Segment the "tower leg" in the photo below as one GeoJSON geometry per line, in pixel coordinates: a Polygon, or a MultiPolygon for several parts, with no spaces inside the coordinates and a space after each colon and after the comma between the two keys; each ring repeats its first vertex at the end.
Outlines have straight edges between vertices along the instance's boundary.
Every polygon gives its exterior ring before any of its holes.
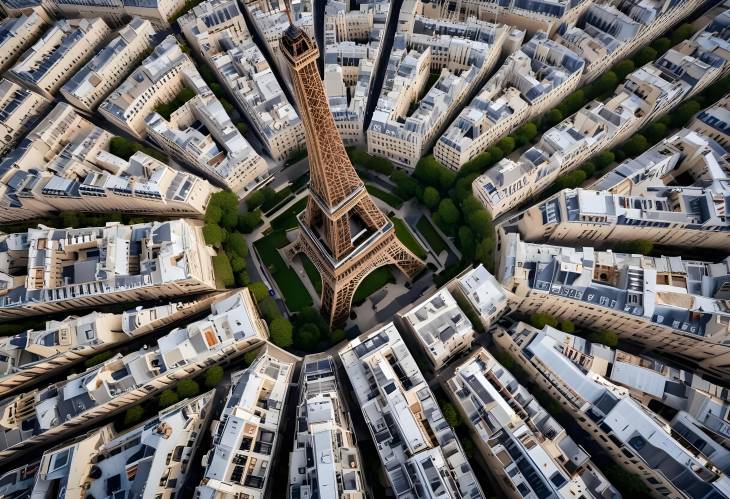
{"type": "Polygon", "coordinates": [[[424,265],[422,261],[419,259],[400,243],[400,241],[396,241],[388,249],[389,255],[394,265],[410,279],[416,276],[420,272],[424,265]]]}
{"type": "Polygon", "coordinates": [[[327,319],[331,328],[345,324],[349,316],[351,304],[357,284],[351,281],[344,283],[341,287],[334,289],[329,283],[323,282],[323,286],[321,304],[321,315],[327,319]]]}

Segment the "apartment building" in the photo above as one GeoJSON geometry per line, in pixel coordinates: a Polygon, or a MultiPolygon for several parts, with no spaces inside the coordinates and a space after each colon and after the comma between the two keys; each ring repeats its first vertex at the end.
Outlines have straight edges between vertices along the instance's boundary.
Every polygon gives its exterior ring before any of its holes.
{"type": "Polygon", "coordinates": [[[220,102],[212,93],[192,65],[184,70],[185,80],[195,89],[196,95],[171,115],[169,121],[155,111],[145,119],[147,134],[166,151],[214,182],[225,186],[242,198],[253,188],[265,180],[268,174],[267,162],[255,151],[233,123],[220,102]]]}
{"type": "Polygon", "coordinates": [[[53,99],[55,95],[77,70],[81,68],[97,51],[111,33],[109,26],[100,17],[90,19],[63,19],[58,21],[29,48],[22,55],[6,74],[8,78],[49,99],[53,99]]]}
{"type": "Polygon", "coordinates": [[[17,58],[29,48],[38,37],[43,33],[45,25],[45,20],[34,8],[24,13],[20,13],[18,17],[8,17],[0,21],[0,72],[3,72],[10,68],[17,58]]]}
{"type": "Polygon", "coordinates": [[[581,19],[582,27],[572,24],[559,28],[554,35],[556,41],[572,50],[585,59],[586,65],[581,80],[583,84],[588,83],[599,77],[617,63],[636,50],[647,45],[654,39],[666,32],[674,25],[679,23],[702,4],[702,0],[673,1],[651,0],[638,3],[628,2],[591,2],[581,19]]]}
{"type": "Polygon", "coordinates": [[[483,265],[479,263],[477,267],[468,269],[446,285],[453,295],[463,297],[476,312],[485,329],[490,328],[502,314],[507,311],[507,297],[505,291],[501,285],[483,265]]]}
{"type": "Polygon", "coordinates": [[[160,411],[159,415],[117,435],[110,424],[73,441],[47,451],[43,454],[33,487],[32,496],[40,498],[56,498],[58,491],[65,491],[68,497],[91,495],[95,497],[122,496],[171,498],[181,495],[187,474],[195,464],[192,460],[198,447],[213,410],[214,393],[212,391],[191,399],[187,399],[160,411]]]}
{"type": "Polygon", "coordinates": [[[696,34],[691,41],[684,41],[668,51],[656,61],[632,72],[605,103],[594,101],[543,134],[538,144],[528,150],[515,162],[505,158],[475,180],[472,186],[473,194],[495,218],[543,191],[559,176],[570,171],[594,155],[624,141],[644,125],[662,115],[698,91],[725,75],[730,69],[730,52],[723,49],[726,44],[722,29],[709,25],[706,29],[696,34]]]}
{"type": "Polygon", "coordinates": [[[9,80],[2,78],[0,82],[0,155],[6,155],[23,135],[36,124],[41,115],[51,103],[48,99],[9,80]]]}
{"type": "Polygon", "coordinates": [[[252,40],[236,2],[229,0],[216,0],[200,3],[177,21],[190,44],[196,49],[218,76],[220,81],[233,97],[239,108],[243,111],[257,136],[262,142],[269,156],[278,162],[284,162],[292,153],[305,147],[303,125],[294,107],[288,99],[263,54],[252,40]]]}
{"type": "MultiPolygon", "coordinates": [[[[506,27],[495,24],[475,31],[464,25],[461,29],[469,38],[444,33],[444,27],[434,22],[423,22],[417,15],[413,20],[413,29],[406,23],[393,46],[398,49],[403,43],[415,54],[429,54],[429,72],[439,76],[437,80],[421,99],[420,74],[411,75],[410,87],[417,91],[410,96],[397,95],[397,81],[391,81],[387,74],[376,109],[373,114],[367,133],[368,153],[385,157],[401,167],[413,169],[418,161],[432,145],[474,89],[480,86],[497,61],[508,31],[506,27]],[[408,97],[412,98],[404,108],[402,104],[408,97]]],[[[397,62],[397,55],[395,50],[389,62],[397,62]]]]}
{"type": "Polygon", "coordinates": [[[58,374],[71,366],[102,352],[159,329],[193,317],[208,308],[214,299],[215,294],[208,294],[199,298],[183,302],[181,301],[147,308],[139,307],[119,313],[101,313],[96,311],[80,316],[73,315],[61,320],[46,321],[44,329],[28,330],[18,334],[0,339],[0,396],[4,396],[58,374]]]}
{"type": "Polygon", "coordinates": [[[726,259],[718,263],[684,260],[679,257],[651,257],[594,250],[591,246],[580,249],[522,242],[514,232],[504,237],[498,278],[507,291],[510,304],[524,314],[543,313],[572,321],[577,325],[596,330],[614,331],[621,339],[695,365],[700,370],[716,376],[726,376],[730,369],[730,349],[727,341],[730,330],[729,284],[730,260],[726,259]]]}
{"type": "Polygon", "coordinates": [[[549,241],[572,244],[605,244],[638,239],[648,240],[660,245],[685,246],[723,249],[727,247],[730,228],[725,216],[725,199],[729,194],[727,152],[711,139],[685,128],[633,159],[627,160],[593,184],[590,189],[566,189],[505,222],[505,230],[516,229],[525,241],[549,241]],[[681,185],[687,183],[686,178],[692,179],[691,185],[681,185]]]}
{"type": "Polygon", "coordinates": [[[315,40],[314,17],[314,3],[310,0],[296,0],[291,2],[289,13],[285,4],[276,0],[245,0],[244,7],[248,10],[248,14],[259,37],[265,44],[265,49],[270,59],[276,61],[280,75],[285,81],[287,85],[291,86],[291,81],[286,60],[279,48],[279,41],[284,31],[289,25],[289,14],[295,25],[305,31],[311,38],[315,40]]]}
{"type": "Polygon", "coordinates": [[[119,31],[116,37],[102,49],[71,78],[61,89],[61,93],[65,99],[77,108],[87,113],[92,113],[98,104],[113,91],[152,48],[152,38],[155,33],[150,21],[135,17],[119,31]]]}
{"type": "Polygon", "coordinates": [[[174,37],[170,35],[158,44],[154,49],[130,75],[99,105],[98,112],[112,123],[139,139],[145,138],[146,134],[145,119],[158,105],[172,101],[180,92],[186,83],[182,75],[183,68],[194,67],[192,60],[183,53],[174,37]]]}
{"type": "Polygon", "coordinates": [[[211,426],[213,446],[203,459],[203,478],[195,493],[196,499],[211,499],[223,497],[247,497],[251,499],[262,499],[268,496],[270,485],[269,479],[280,442],[278,440],[289,389],[297,358],[268,343],[257,358],[247,369],[233,373],[231,377],[232,383],[219,420],[215,421],[211,426]]]}
{"type": "Polygon", "coordinates": [[[627,388],[631,396],[642,405],[662,414],[673,432],[692,443],[693,448],[726,474],[730,468],[729,431],[726,419],[730,406],[726,389],[692,373],[645,354],[635,355],[622,350],[617,350],[598,343],[592,343],[578,336],[571,335],[547,326],[543,332],[561,346],[562,352],[583,371],[595,373],[615,384],[627,388]]]}
{"type": "Polygon", "coordinates": [[[24,233],[17,233],[0,236],[2,263],[0,274],[0,319],[5,320],[95,306],[102,304],[180,296],[216,290],[211,260],[213,250],[204,244],[200,223],[180,219],[171,221],[144,223],[127,226],[112,222],[105,227],[73,229],[54,229],[41,225],[24,233]]]}
{"type": "MultiPolygon", "coordinates": [[[[48,0],[36,1],[30,0],[30,3],[42,5],[47,14],[69,18],[73,17],[88,18],[99,17],[112,26],[119,27],[128,22],[130,18],[137,17],[149,21],[157,30],[165,30],[170,28],[170,21],[185,5],[185,0],[48,0]]],[[[18,0],[4,0],[4,3],[18,3],[18,0]]]]}
{"type": "Polygon", "coordinates": [[[258,314],[253,299],[247,289],[224,295],[211,306],[211,314],[205,319],[190,323],[184,328],[178,328],[159,338],[153,348],[144,347],[126,355],[118,354],[106,361],[66,380],[0,401],[0,419],[2,435],[0,442],[0,462],[4,462],[42,444],[60,439],[64,434],[81,430],[101,418],[111,416],[165,389],[173,387],[180,380],[198,375],[213,365],[227,362],[249,350],[258,347],[267,339],[268,333],[265,324],[258,314]]]}
{"type": "Polygon", "coordinates": [[[330,109],[343,142],[348,146],[364,145],[365,139],[363,126],[376,68],[380,59],[380,49],[385,31],[390,2],[360,4],[358,10],[350,10],[348,3],[335,0],[329,0],[325,6],[324,23],[324,85],[330,109]]]}
{"type": "Polygon", "coordinates": [[[704,110],[697,114],[688,127],[692,130],[707,138],[712,140],[727,151],[730,151],[730,97],[726,96],[717,103],[704,110]]]}
{"type": "Polygon", "coordinates": [[[422,493],[426,497],[482,497],[483,493],[453,429],[447,423],[429,387],[393,323],[363,334],[350,342],[337,352],[346,372],[369,429],[394,496],[398,498],[411,497],[422,493]]]}
{"type": "Polygon", "coordinates": [[[445,390],[456,405],[473,436],[473,440],[486,462],[489,470],[498,478],[497,482],[506,496],[512,499],[527,497],[551,498],[572,497],[619,499],[621,495],[591,460],[590,454],[571,438],[563,427],[544,409],[530,392],[523,386],[484,348],[480,347],[452,371],[444,383],[445,390]]]}
{"type": "Polygon", "coordinates": [[[400,321],[414,338],[434,371],[440,370],[444,365],[470,348],[476,334],[472,324],[460,307],[448,289],[443,288],[412,306],[397,314],[400,321]]]}
{"type": "Polygon", "coordinates": [[[578,87],[584,66],[583,59],[567,48],[549,39],[544,32],[539,32],[517,51],[509,56],[499,70],[489,80],[476,97],[463,109],[444,134],[440,136],[434,147],[434,157],[452,170],[457,170],[465,163],[473,159],[501,138],[515,130],[530,119],[546,112],[557,105],[578,87]]]}
{"type": "Polygon", "coordinates": [[[563,24],[576,22],[591,4],[591,0],[534,0],[526,1],[514,0],[497,2],[478,0],[443,0],[436,2],[423,3],[423,14],[433,18],[447,18],[457,16],[462,19],[474,16],[482,20],[503,23],[527,31],[531,36],[542,30],[551,35],[563,24]]]}
{"type": "Polygon", "coordinates": [[[619,387],[597,374],[583,369],[571,360],[570,356],[579,353],[571,350],[554,337],[520,322],[508,332],[501,329],[495,336],[495,341],[500,348],[508,351],[520,367],[571,414],[579,426],[619,464],[628,471],[638,476],[654,495],[690,498],[730,496],[730,479],[680,436],[675,436],[665,421],[629,396],[628,390],[619,387]]]}
{"type": "Polygon", "coordinates": [[[7,223],[31,219],[56,211],[121,212],[162,216],[188,216],[203,217],[212,194],[219,190],[206,181],[189,173],[175,169],[140,151],[125,160],[109,152],[113,135],[84,119],[68,104],[59,102],[23,140],[20,145],[0,161],[0,207],[0,221],[7,223]]]}
{"type": "Polygon", "coordinates": [[[335,362],[331,355],[314,355],[305,357],[302,366],[299,385],[300,395],[296,413],[297,423],[293,450],[290,454],[289,469],[289,496],[302,498],[315,497],[338,497],[346,499],[363,499],[366,495],[361,458],[347,407],[337,379],[335,362]]]}

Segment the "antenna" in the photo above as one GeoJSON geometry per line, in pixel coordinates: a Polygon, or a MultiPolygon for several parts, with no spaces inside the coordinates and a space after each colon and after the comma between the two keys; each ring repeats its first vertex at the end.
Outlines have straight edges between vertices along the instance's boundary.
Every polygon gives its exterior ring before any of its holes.
{"type": "Polygon", "coordinates": [[[286,12],[289,22],[290,26],[291,25],[295,24],[292,18],[290,4],[289,5],[289,0],[283,0],[284,10],[286,12]]]}

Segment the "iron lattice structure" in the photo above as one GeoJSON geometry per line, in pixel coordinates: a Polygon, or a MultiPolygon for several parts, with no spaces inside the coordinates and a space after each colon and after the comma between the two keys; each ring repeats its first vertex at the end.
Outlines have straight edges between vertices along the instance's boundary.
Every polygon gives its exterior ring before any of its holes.
{"type": "Polygon", "coordinates": [[[352,299],[359,284],[369,273],[381,266],[394,265],[410,278],[422,269],[423,263],[397,239],[393,223],[377,208],[351,164],[332,117],[316,64],[319,52],[314,41],[298,27],[290,25],[280,40],[280,47],[290,66],[295,95],[304,126],[310,169],[309,199],[306,210],[299,218],[300,235],[290,250],[290,254],[304,253],[317,268],[322,279],[321,311],[332,327],[344,323],[349,315],[352,299]]]}

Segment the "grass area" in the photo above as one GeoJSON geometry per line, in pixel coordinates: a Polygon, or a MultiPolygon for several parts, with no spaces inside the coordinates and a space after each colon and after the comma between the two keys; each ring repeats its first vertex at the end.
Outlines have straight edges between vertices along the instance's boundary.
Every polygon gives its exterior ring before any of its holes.
{"type": "Polygon", "coordinates": [[[436,254],[440,254],[442,250],[447,250],[448,248],[446,244],[429,220],[424,216],[422,216],[417,223],[416,227],[418,230],[426,240],[436,254]]]}
{"type": "Polygon", "coordinates": [[[306,256],[303,253],[300,257],[302,261],[305,271],[310,281],[318,294],[321,295],[322,289],[322,282],[321,277],[317,269],[310,259],[306,256]]]}
{"type": "Polygon", "coordinates": [[[383,201],[389,205],[395,208],[400,208],[403,203],[402,199],[396,195],[381,189],[377,187],[367,183],[366,188],[368,193],[383,201]]]}
{"type": "Polygon", "coordinates": [[[284,301],[291,312],[297,312],[313,305],[311,298],[304,285],[294,270],[288,266],[279,253],[278,249],[286,246],[289,242],[284,231],[276,231],[263,238],[255,242],[254,245],[261,259],[276,282],[279,289],[283,295],[284,301]]]}
{"type": "Polygon", "coordinates": [[[298,224],[296,216],[303,210],[305,209],[308,197],[304,197],[271,221],[271,227],[275,230],[287,230],[296,227],[298,224]]]}
{"type": "Polygon", "coordinates": [[[401,219],[396,217],[391,218],[395,226],[395,230],[397,238],[420,259],[424,260],[427,256],[425,249],[421,246],[405,222],[401,219]]]}
{"type": "Polygon", "coordinates": [[[379,267],[365,277],[356,290],[353,297],[353,305],[356,306],[363,303],[368,297],[385,286],[386,284],[396,282],[390,267],[386,266],[387,267],[379,267]]]}

